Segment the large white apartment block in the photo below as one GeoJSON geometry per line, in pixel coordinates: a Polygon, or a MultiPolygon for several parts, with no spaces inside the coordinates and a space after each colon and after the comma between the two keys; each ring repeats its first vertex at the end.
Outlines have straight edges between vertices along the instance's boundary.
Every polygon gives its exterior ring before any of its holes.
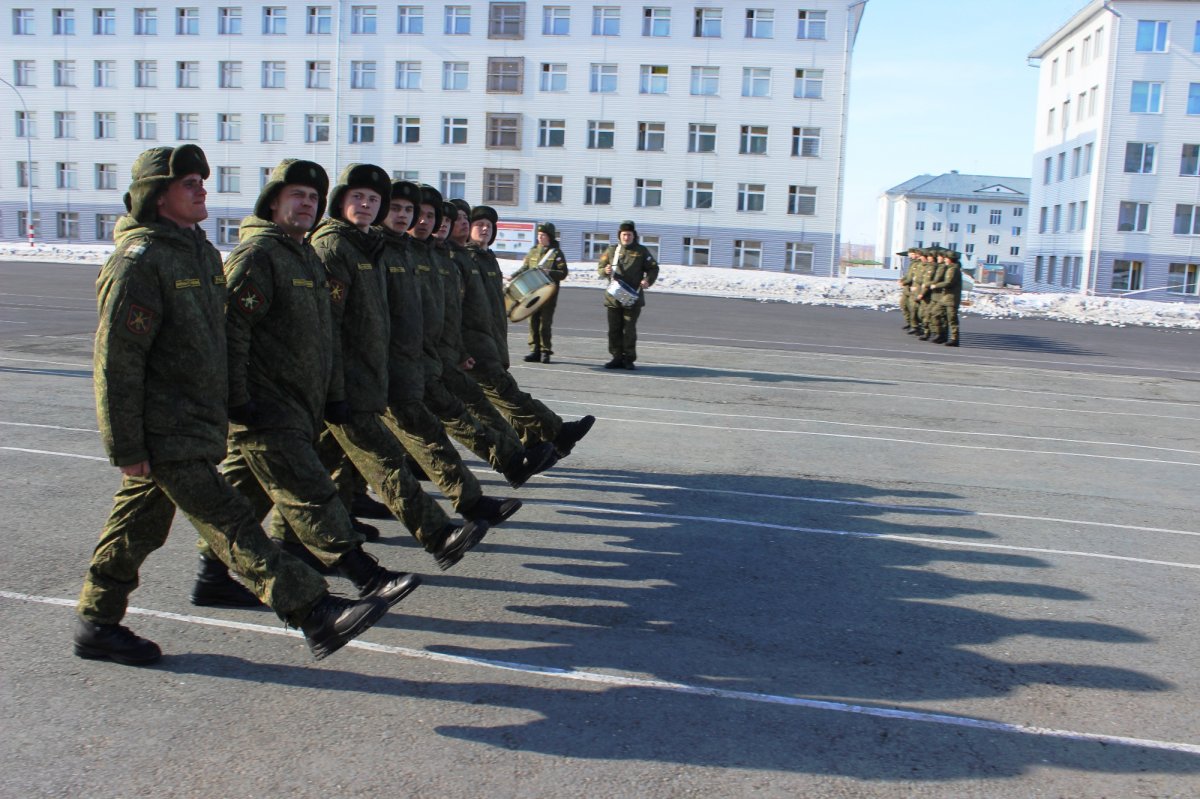
{"type": "Polygon", "coordinates": [[[663,262],[835,274],[838,256],[850,57],[866,0],[757,0],[753,2],[525,3],[196,2],[23,0],[2,3],[2,78],[8,116],[0,119],[0,239],[25,236],[27,188],[32,185],[38,239],[91,241],[110,239],[134,157],[145,148],[191,141],[204,147],[211,165],[208,232],[219,245],[233,244],[240,218],[249,213],[266,173],[285,156],[316,160],[334,176],[349,162],[375,162],[398,176],[433,184],[448,196],[496,206],[503,219],[555,222],[569,258],[594,258],[616,235],[619,222],[630,218],[663,262]]]}
{"type": "Polygon", "coordinates": [[[1090,3],[1030,54],[1040,67],[1029,238],[1026,250],[1025,290],[1070,291],[1101,295],[1126,294],[1148,299],[1197,299],[1200,264],[1200,3],[1193,0],[1098,0],[1090,3]]]}
{"type": "Polygon", "coordinates": [[[1029,178],[968,175],[953,171],[940,175],[919,175],[886,191],[879,199],[879,216],[876,240],[876,255],[887,267],[898,268],[903,262],[894,254],[912,247],[945,247],[964,253],[964,266],[971,269],[980,282],[1019,283],[1021,276],[1022,253],[1027,233],[1030,182],[1029,178]]]}

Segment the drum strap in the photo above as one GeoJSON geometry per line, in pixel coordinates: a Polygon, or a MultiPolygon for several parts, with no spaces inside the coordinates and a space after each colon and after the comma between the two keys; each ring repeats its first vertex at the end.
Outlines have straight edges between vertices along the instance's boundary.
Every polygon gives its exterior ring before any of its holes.
{"type": "Polygon", "coordinates": [[[549,248],[536,265],[537,268],[542,268],[543,264],[557,251],[555,248],[549,248]]]}
{"type": "Polygon", "coordinates": [[[617,273],[621,272],[620,265],[624,252],[624,244],[618,244],[613,261],[613,272],[612,279],[615,279],[617,273]]]}

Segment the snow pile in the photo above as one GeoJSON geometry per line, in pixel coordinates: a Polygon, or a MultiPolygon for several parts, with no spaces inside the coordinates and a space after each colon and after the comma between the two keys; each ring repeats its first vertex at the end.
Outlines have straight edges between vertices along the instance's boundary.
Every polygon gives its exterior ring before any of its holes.
{"type": "MultiPolygon", "coordinates": [[[[828,278],[725,268],[663,265],[653,292],[728,297],[802,304],[897,310],[898,285],[889,280],[828,278]]],[[[982,288],[974,292],[969,306],[963,306],[962,314],[999,318],[1036,318],[1115,326],[1144,326],[1200,329],[1200,303],[1172,303],[1114,297],[1087,297],[1076,294],[991,292],[982,288]]],[[[0,242],[0,261],[27,260],[61,263],[91,263],[98,267],[112,250],[111,246],[40,244],[32,248],[23,243],[0,242]]],[[[595,262],[572,262],[569,285],[600,289],[604,284],[596,275],[595,262]]],[[[519,267],[520,261],[501,260],[502,267],[510,273],[519,267]]]]}

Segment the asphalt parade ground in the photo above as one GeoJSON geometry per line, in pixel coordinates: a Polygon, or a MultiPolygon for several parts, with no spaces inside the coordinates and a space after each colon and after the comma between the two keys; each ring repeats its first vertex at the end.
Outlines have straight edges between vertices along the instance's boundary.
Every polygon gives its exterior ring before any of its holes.
{"type": "MultiPolygon", "coordinates": [[[[319,664],[271,612],[196,608],[187,601],[196,564],[195,531],[179,518],[167,545],[148,559],[126,623],[165,650],[161,663],[142,669],[74,658],[69,644],[74,600],[119,479],[97,436],[90,367],[96,265],[0,264],[0,480],[4,524],[0,565],[0,797],[184,797],[676,797],[1192,797],[1200,793],[1200,517],[1200,333],[965,317],[959,350],[902,335],[899,313],[651,294],[642,318],[637,371],[608,371],[600,292],[568,287],[556,313],[554,364],[514,364],[519,384],[569,419],[592,412],[599,422],[571,456],[519,490],[525,507],[449,572],[440,572],[396,521],[380,522],[384,539],[367,547],[389,567],[423,573],[426,583],[360,639],[319,664]]],[[[471,458],[489,494],[511,494],[499,476],[471,458]]],[[[509,331],[515,360],[525,353],[522,324],[509,331]]]]}

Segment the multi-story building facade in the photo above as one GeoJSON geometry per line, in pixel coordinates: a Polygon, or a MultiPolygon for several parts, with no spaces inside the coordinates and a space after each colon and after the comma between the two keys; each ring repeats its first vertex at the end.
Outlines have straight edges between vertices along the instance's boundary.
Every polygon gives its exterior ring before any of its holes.
{"type": "Polygon", "coordinates": [[[968,175],[952,171],[938,176],[919,175],[886,191],[879,199],[879,225],[876,238],[876,257],[889,267],[900,266],[895,253],[914,247],[944,246],[963,253],[965,266],[974,267],[976,278],[983,282],[1020,283],[1022,255],[1027,233],[1030,182],[1029,178],[968,175]]]}
{"type": "Polygon", "coordinates": [[[192,141],[204,147],[212,167],[207,228],[218,244],[230,245],[268,170],[284,156],[318,160],[333,174],[349,162],[375,162],[400,176],[438,186],[446,195],[494,205],[505,219],[554,221],[570,258],[594,258],[615,236],[619,221],[634,218],[644,241],[666,262],[831,274],[837,267],[850,55],[866,0],[604,3],[463,2],[459,3],[241,2],[154,4],[153,0],[25,1],[3,3],[4,63],[28,110],[2,85],[17,110],[0,124],[0,237],[18,240],[25,232],[25,192],[32,181],[39,238],[87,241],[110,238],[133,158],[146,147],[192,141]]]}
{"type": "Polygon", "coordinates": [[[1200,3],[1177,0],[1094,0],[1030,54],[1040,67],[1038,96],[1029,240],[1026,252],[1026,289],[1106,295],[1131,294],[1148,299],[1197,299],[1200,267],[1200,3]]]}

